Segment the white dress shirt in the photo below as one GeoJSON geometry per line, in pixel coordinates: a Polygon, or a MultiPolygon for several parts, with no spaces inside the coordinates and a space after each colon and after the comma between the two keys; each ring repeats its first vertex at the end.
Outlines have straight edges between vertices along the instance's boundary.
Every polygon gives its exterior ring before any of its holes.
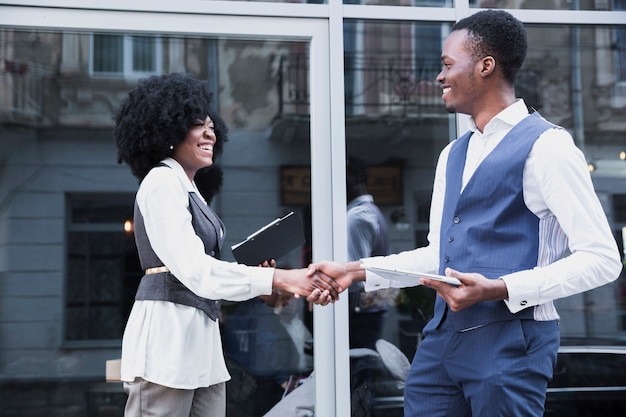
{"type": "MultiPolygon", "coordinates": [[[[186,175],[183,169],[175,160],[169,158],[163,161],[171,168],[158,167],[151,170],[142,182],[137,193],[136,200],[144,219],[145,229],[154,251],[177,279],[193,292],[201,297],[219,300],[241,301],[272,292],[273,268],[252,267],[219,260],[205,254],[203,243],[195,233],[191,223],[191,215],[188,209],[189,192],[195,192],[201,197],[194,184],[186,175]]],[[[202,311],[191,307],[164,301],[146,301],[135,301],[123,336],[121,376],[122,381],[132,381],[137,377],[172,388],[191,389],[213,385],[230,379],[225,363],[218,323],[213,321],[202,311]]]]}
{"type": "MultiPolygon", "coordinates": [[[[548,129],[537,139],[528,156],[523,172],[523,189],[525,205],[540,219],[539,226],[540,239],[538,266],[530,270],[524,270],[503,276],[510,297],[505,301],[510,311],[514,313],[531,306],[535,306],[534,315],[536,320],[559,319],[552,301],[592,289],[612,281],[618,277],[622,267],[618,249],[602,207],[595,193],[584,155],[575,145],[571,136],[565,129],[548,129]],[[554,258],[553,254],[564,256],[552,263],[546,260],[554,258]]],[[[364,259],[367,264],[424,272],[437,273],[439,269],[439,241],[446,183],[446,166],[451,143],[441,152],[436,169],[431,206],[428,240],[428,246],[384,257],[364,259]]],[[[480,133],[471,119],[468,126],[472,133],[467,152],[462,185],[464,187],[480,163],[513,127],[529,114],[523,100],[518,100],[493,118],[480,133]]],[[[365,290],[408,286],[398,281],[389,281],[367,270],[365,290]]]]}

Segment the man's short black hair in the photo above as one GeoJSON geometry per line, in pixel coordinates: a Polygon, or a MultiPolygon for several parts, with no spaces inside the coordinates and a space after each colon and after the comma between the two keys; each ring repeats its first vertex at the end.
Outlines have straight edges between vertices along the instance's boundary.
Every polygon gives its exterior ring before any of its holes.
{"type": "Polygon", "coordinates": [[[487,56],[493,56],[504,77],[510,84],[514,86],[516,76],[520,69],[525,59],[528,47],[526,30],[521,22],[509,13],[502,10],[483,10],[459,21],[452,27],[452,31],[467,29],[474,54],[477,60],[487,56]]]}
{"type": "Polygon", "coordinates": [[[214,146],[214,158],[221,154],[224,143],[227,139],[227,128],[220,116],[211,108],[212,94],[206,81],[199,80],[191,74],[174,73],[160,76],[153,76],[140,80],[135,88],[129,92],[119,111],[114,117],[115,124],[114,137],[118,151],[118,163],[126,162],[134,176],[141,181],[149,171],[162,160],[172,154],[172,146],[183,142],[190,127],[200,121],[204,121],[208,115],[214,123],[217,141],[214,146]]]}

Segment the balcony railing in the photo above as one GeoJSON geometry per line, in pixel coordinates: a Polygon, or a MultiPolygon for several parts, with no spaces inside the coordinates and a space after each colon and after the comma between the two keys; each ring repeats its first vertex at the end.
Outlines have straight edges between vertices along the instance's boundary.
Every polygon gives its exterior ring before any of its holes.
{"type": "Polygon", "coordinates": [[[44,79],[48,71],[45,66],[26,62],[21,62],[4,59],[0,63],[0,112],[4,120],[19,121],[38,119],[42,116],[42,105],[44,86],[44,79]]]}
{"type": "MultiPolygon", "coordinates": [[[[345,104],[346,116],[379,117],[415,117],[434,116],[447,114],[441,99],[441,88],[436,79],[441,67],[439,62],[426,62],[418,64],[411,62],[394,59],[362,59],[347,57],[344,62],[345,96],[345,104]]],[[[309,115],[308,57],[304,54],[292,54],[280,57],[278,81],[279,115],[309,115]]],[[[516,87],[517,95],[524,98],[528,105],[538,110],[542,107],[541,98],[541,74],[537,71],[526,70],[519,74],[516,87]]]]}

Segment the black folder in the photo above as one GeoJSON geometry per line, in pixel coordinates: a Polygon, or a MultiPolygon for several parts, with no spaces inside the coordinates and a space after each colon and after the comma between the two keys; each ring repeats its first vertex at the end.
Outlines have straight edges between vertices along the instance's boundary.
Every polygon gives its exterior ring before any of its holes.
{"type": "Polygon", "coordinates": [[[244,240],[230,247],[237,262],[248,265],[255,266],[266,260],[274,259],[278,259],[305,242],[302,223],[300,215],[292,212],[267,224],[249,236],[244,240]]]}

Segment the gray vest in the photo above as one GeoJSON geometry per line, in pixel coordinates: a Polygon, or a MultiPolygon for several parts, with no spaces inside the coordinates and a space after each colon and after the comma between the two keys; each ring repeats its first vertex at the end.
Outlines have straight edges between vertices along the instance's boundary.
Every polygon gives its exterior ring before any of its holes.
{"type": "MultiPolygon", "coordinates": [[[[170,272],[144,275],[140,283],[135,300],[154,300],[167,301],[197,308],[205,312],[214,322],[219,315],[220,301],[203,298],[195,294],[185,286],[170,272]]],[[[200,199],[194,192],[189,192],[189,207],[192,217],[192,224],[196,234],[200,237],[204,244],[206,255],[217,257],[224,241],[220,231],[225,229],[221,221],[211,208],[200,199]]],[[[164,265],[152,249],[145,228],[143,217],[135,202],[134,217],[134,229],[135,239],[141,265],[143,270],[164,265]]]]}

